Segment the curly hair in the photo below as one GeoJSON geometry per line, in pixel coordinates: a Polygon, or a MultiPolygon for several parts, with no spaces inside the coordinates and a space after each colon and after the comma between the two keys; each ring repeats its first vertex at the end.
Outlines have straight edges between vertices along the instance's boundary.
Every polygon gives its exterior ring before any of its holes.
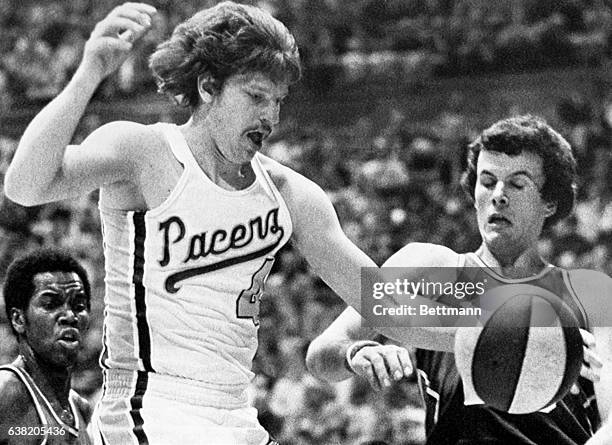
{"type": "Polygon", "coordinates": [[[77,274],[83,283],[86,296],[89,303],[91,296],[91,290],[87,272],[69,253],[60,249],[49,248],[35,250],[13,261],[7,270],[5,282],[3,288],[3,294],[7,318],[11,320],[11,309],[16,308],[26,311],[35,290],[33,279],[36,274],[47,272],[73,272],[77,274]]]}
{"type": "Polygon", "coordinates": [[[486,129],[468,146],[467,165],[461,181],[464,191],[474,200],[475,187],[477,179],[477,163],[479,153],[483,150],[487,150],[504,153],[511,156],[515,156],[525,152],[531,152],[542,158],[545,181],[540,193],[542,198],[547,202],[556,203],[557,209],[555,213],[546,219],[544,226],[546,228],[569,215],[573,209],[576,197],[577,183],[576,161],[572,153],[570,144],[541,118],[530,115],[522,115],[501,120],[486,129]]]}
{"type": "Polygon", "coordinates": [[[212,93],[220,91],[228,77],[233,75],[259,72],[268,75],[275,81],[287,81],[290,85],[301,79],[301,66],[298,48],[292,35],[282,23],[263,10],[256,7],[226,1],[208,9],[204,9],[176,27],[169,39],[159,45],[150,58],[149,64],[158,85],[158,91],[176,97],[180,97],[179,104],[193,108],[199,104],[197,85],[198,76],[204,74],[210,76],[212,93]]]}

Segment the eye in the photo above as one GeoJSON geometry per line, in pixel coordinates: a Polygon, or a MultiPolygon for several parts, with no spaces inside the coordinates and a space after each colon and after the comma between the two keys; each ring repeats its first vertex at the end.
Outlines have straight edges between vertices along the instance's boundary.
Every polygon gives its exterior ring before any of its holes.
{"type": "Polygon", "coordinates": [[[495,179],[489,176],[481,176],[480,179],[480,184],[486,188],[492,188],[494,187],[496,182],[495,179]]]}
{"type": "Polygon", "coordinates": [[[263,101],[265,99],[263,95],[258,93],[248,93],[248,94],[253,101],[257,103],[259,103],[263,101]]]}
{"type": "Polygon", "coordinates": [[[72,305],[73,310],[80,312],[84,311],[89,310],[89,303],[85,295],[81,295],[83,296],[79,296],[73,300],[72,305]]]}
{"type": "Polygon", "coordinates": [[[44,294],[40,300],[40,305],[46,310],[53,310],[61,306],[63,303],[62,299],[58,296],[53,294],[44,294]]]}
{"type": "Polygon", "coordinates": [[[511,186],[516,189],[519,190],[523,189],[527,184],[527,183],[526,179],[519,177],[517,178],[513,178],[510,183],[511,186]]]}
{"type": "Polygon", "coordinates": [[[74,304],[73,305],[73,310],[80,312],[85,311],[89,309],[87,304],[85,303],[87,302],[79,302],[74,304]]]}

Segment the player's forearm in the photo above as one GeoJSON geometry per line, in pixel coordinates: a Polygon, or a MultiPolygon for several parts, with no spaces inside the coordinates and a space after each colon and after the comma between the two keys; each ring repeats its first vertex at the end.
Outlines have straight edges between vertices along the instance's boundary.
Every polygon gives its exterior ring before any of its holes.
{"type": "Polygon", "coordinates": [[[101,80],[94,70],[89,70],[81,66],[65,89],[53,100],[38,113],[25,130],[5,178],[5,193],[12,200],[24,205],[36,205],[53,199],[49,195],[53,182],[61,173],[65,149],[70,142],[87,105],[101,80]]]}
{"type": "Polygon", "coordinates": [[[346,366],[346,352],[352,341],[348,340],[335,339],[325,338],[325,336],[320,336],[311,343],[308,349],[306,357],[306,364],[309,371],[317,378],[331,382],[335,382],[344,380],[353,376],[346,366]]]}

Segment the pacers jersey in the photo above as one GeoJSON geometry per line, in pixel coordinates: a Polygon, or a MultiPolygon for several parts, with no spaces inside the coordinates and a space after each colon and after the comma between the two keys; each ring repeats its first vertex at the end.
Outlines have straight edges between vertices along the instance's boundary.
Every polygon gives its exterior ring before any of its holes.
{"type": "Polygon", "coordinates": [[[74,420],[75,428],[69,425],[63,421],[53,408],[51,404],[30,375],[24,368],[22,362],[18,359],[12,364],[0,366],[0,370],[9,371],[16,375],[26,388],[36,409],[39,420],[38,425],[20,425],[20,428],[15,428],[15,443],[31,443],[31,436],[39,436],[41,445],[90,445],[91,441],[86,431],[85,421],[75,400],[79,397],[74,390],[70,390],[68,401],[69,401],[71,414],[74,420]],[[26,428],[24,435],[19,432],[21,428],[26,428]]]}
{"type": "Polygon", "coordinates": [[[252,185],[241,191],[228,191],[217,186],[201,170],[176,125],[161,123],[160,127],[174,155],[183,167],[182,175],[166,200],[158,207],[145,211],[118,211],[100,206],[104,243],[106,277],[104,340],[101,363],[108,376],[115,370],[152,373],[193,381],[213,392],[241,394],[252,378],[251,365],[257,346],[259,303],[265,281],[273,265],[274,256],[290,237],[292,228],[289,212],[279,192],[262,166],[259,154],[250,162],[257,178],[252,185]]]}
{"type": "MultiPolygon", "coordinates": [[[[569,394],[552,408],[540,412],[520,415],[505,413],[483,405],[465,405],[462,383],[452,353],[426,350],[416,350],[419,380],[426,406],[426,428],[428,444],[543,444],[572,445],[584,443],[593,433],[599,424],[599,420],[592,383],[581,376],[579,380],[580,394],[569,394]]],[[[523,279],[506,279],[487,266],[473,253],[463,255],[464,266],[458,280],[484,283],[486,290],[506,284],[527,284],[543,288],[560,297],[575,314],[582,328],[589,326],[586,314],[571,285],[571,278],[567,270],[552,266],[545,269],[538,275],[523,279]]],[[[452,296],[443,302],[453,305],[452,296]]]]}

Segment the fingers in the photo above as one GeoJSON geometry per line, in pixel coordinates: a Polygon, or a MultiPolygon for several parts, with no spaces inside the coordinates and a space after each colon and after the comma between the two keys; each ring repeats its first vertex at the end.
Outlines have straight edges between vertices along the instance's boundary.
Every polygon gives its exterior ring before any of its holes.
{"type": "Polygon", "coordinates": [[[595,349],[591,348],[583,347],[583,359],[590,367],[595,368],[600,368],[603,366],[603,362],[601,358],[595,349]]]}
{"type": "Polygon", "coordinates": [[[355,368],[356,370],[361,369],[362,373],[358,372],[358,375],[361,375],[366,378],[372,387],[376,390],[381,390],[382,388],[380,382],[375,374],[373,369],[370,363],[363,363],[363,364],[355,368]]]}
{"type": "Polygon", "coordinates": [[[389,375],[385,361],[387,361],[379,353],[369,359],[372,367],[377,378],[379,382],[382,387],[391,387],[391,379],[389,375]]]}
{"type": "Polygon", "coordinates": [[[139,38],[151,27],[152,21],[152,16],[156,13],[156,9],[152,6],[141,3],[126,3],[117,7],[110,12],[107,17],[96,25],[91,37],[115,36],[119,35],[119,38],[130,43],[139,38]]]}
{"type": "Polygon", "coordinates": [[[583,350],[583,365],[580,374],[583,377],[595,382],[600,381],[600,374],[603,363],[597,352],[596,348],[595,337],[589,332],[581,328],[580,331],[584,345],[583,350]]]}
{"type": "Polygon", "coordinates": [[[356,373],[366,378],[374,389],[378,390],[385,388],[390,387],[393,381],[398,381],[405,377],[410,376],[413,371],[412,363],[408,351],[404,348],[393,345],[383,345],[379,346],[370,346],[362,348],[354,357],[351,364],[356,373]]]}
{"type": "Polygon", "coordinates": [[[128,13],[135,12],[143,14],[150,16],[154,15],[157,11],[155,7],[151,5],[143,3],[131,2],[127,2],[115,8],[111,13],[111,14],[117,11],[124,14],[128,13]]]}
{"type": "Polygon", "coordinates": [[[594,335],[589,332],[588,331],[583,329],[579,329],[584,345],[588,347],[594,347],[595,345],[595,339],[594,335]]]}
{"type": "Polygon", "coordinates": [[[593,382],[598,382],[600,379],[600,374],[598,368],[592,368],[584,364],[583,364],[580,371],[580,375],[585,378],[593,382]]]}
{"type": "Polygon", "coordinates": [[[405,377],[408,377],[413,374],[414,370],[411,358],[407,349],[403,348],[399,348],[398,355],[401,366],[405,377]]]}

